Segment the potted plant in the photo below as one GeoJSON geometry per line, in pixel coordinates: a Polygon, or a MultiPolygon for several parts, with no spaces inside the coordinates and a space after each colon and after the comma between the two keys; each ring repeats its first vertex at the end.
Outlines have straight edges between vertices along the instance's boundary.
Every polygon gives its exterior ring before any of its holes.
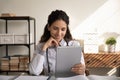
{"type": "Polygon", "coordinates": [[[107,38],[107,39],[105,43],[108,45],[108,51],[109,53],[114,52],[115,52],[115,46],[117,42],[115,38],[114,37],[111,37],[107,38]]]}

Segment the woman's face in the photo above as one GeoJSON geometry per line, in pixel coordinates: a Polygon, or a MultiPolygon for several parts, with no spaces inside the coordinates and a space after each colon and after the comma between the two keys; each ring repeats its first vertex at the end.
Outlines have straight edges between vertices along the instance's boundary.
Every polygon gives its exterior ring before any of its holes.
{"type": "Polygon", "coordinates": [[[61,20],[57,20],[51,24],[52,25],[48,27],[48,29],[50,32],[51,37],[52,37],[58,42],[60,42],[64,37],[66,33],[67,29],[67,23],[66,25],[65,21],[61,20]]]}

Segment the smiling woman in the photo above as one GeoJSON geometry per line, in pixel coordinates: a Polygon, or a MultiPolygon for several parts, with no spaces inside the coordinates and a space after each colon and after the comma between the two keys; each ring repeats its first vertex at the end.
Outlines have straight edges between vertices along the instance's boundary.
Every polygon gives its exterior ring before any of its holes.
{"type": "Polygon", "coordinates": [[[51,37],[54,37],[52,38],[57,39],[55,40],[59,43],[61,39],[63,39],[66,33],[67,28],[66,30],[67,27],[65,26],[67,26],[65,22],[62,20],[58,20],[56,21],[52,24],[52,25],[48,27],[49,32],[50,30],[51,37]]]}
{"type": "MultiPolygon", "coordinates": [[[[49,75],[51,72],[51,74],[55,74],[56,55],[57,51],[56,53],[56,48],[59,46],[80,46],[79,42],[72,39],[72,36],[69,29],[69,18],[68,16],[64,11],[60,10],[54,10],[56,11],[52,11],[50,15],[48,17],[48,21],[44,29],[44,32],[37,46],[35,53],[36,54],[30,64],[30,73],[35,75],[39,75],[42,71],[43,69],[45,75],[49,75]]],[[[84,75],[85,73],[85,64],[83,54],[81,56],[80,62],[76,64],[73,66],[72,67],[71,71],[75,73],[75,74],[84,75]]]]}

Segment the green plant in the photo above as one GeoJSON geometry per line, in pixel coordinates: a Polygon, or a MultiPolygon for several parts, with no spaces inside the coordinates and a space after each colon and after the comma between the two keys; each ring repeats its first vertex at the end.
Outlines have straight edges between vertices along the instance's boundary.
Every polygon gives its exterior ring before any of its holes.
{"type": "Polygon", "coordinates": [[[109,45],[113,45],[117,43],[116,39],[114,37],[110,37],[106,40],[106,44],[109,45]]]}

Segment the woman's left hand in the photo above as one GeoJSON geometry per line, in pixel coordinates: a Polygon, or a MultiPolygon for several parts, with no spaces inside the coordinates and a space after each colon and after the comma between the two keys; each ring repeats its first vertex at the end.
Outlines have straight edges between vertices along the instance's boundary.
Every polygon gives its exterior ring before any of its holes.
{"type": "Polygon", "coordinates": [[[85,73],[85,65],[80,63],[75,65],[74,65],[71,70],[73,72],[80,75],[84,75],[85,73]]]}

